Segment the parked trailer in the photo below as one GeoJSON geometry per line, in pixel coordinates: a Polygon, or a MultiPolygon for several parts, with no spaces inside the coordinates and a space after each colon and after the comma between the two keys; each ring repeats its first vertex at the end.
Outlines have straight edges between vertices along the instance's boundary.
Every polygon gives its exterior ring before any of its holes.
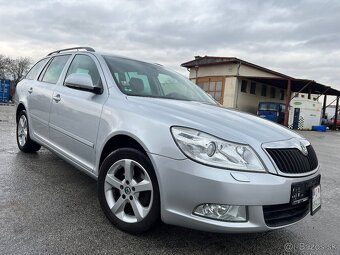
{"type": "Polygon", "coordinates": [[[8,103],[10,95],[10,80],[0,80],[0,103],[8,103]]]}

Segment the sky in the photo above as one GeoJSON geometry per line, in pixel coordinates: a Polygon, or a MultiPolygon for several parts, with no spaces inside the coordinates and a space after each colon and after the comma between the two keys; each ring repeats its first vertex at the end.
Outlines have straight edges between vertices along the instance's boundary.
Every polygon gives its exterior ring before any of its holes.
{"type": "Polygon", "coordinates": [[[251,1],[205,0],[176,1],[126,0],[109,1],[105,0],[70,0],[64,1],[46,0],[42,1],[34,0],[0,0],[0,54],[12,57],[30,57],[33,61],[37,61],[51,51],[72,46],[90,46],[99,51],[103,51],[152,62],[156,62],[172,68],[188,77],[187,69],[179,67],[181,63],[191,60],[197,55],[236,57],[297,78],[311,79],[340,90],[340,1],[314,0],[251,1]]]}

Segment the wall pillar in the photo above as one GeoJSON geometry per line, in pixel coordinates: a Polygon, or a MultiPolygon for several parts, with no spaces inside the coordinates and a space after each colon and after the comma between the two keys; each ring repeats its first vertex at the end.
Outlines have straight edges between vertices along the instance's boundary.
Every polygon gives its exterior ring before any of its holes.
{"type": "Polygon", "coordinates": [[[287,126],[288,126],[289,114],[289,106],[291,98],[291,82],[290,78],[287,82],[286,98],[285,103],[285,108],[284,125],[287,126]]]}
{"type": "MultiPolygon", "coordinates": [[[[308,93],[308,99],[311,99],[311,86],[309,86],[308,93]]],[[[309,84],[309,83],[308,82],[308,84],[309,84]]]]}
{"type": "Polygon", "coordinates": [[[325,93],[324,97],[322,111],[322,118],[325,118],[326,113],[326,109],[327,105],[326,106],[327,101],[326,103],[327,99],[327,95],[325,93]]]}
{"type": "Polygon", "coordinates": [[[337,125],[337,118],[339,110],[339,98],[340,96],[337,96],[336,103],[335,114],[333,128],[335,131],[337,127],[336,123],[337,125]]]}

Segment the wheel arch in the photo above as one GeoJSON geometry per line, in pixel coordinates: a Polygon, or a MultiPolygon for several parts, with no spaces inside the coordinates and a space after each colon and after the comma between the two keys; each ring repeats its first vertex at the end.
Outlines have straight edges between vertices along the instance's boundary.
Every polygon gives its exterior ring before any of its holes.
{"type": "Polygon", "coordinates": [[[19,103],[16,110],[16,122],[18,122],[19,114],[22,110],[26,110],[26,108],[23,103],[19,103]]]}
{"type": "Polygon", "coordinates": [[[150,159],[148,155],[147,150],[144,145],[130,134],[116,134],[112,136],[111,136],[106,142],[101,151],[100,156],[98,167],[98,173],[99,173],[101,165],[105,158],[112,152],[117,149],[122,148],[132,148],[136,149],[140,151],[144,154],[150,159]]]}
{"type": "Polygon", "coordinates": [[[106,140],[105,144],[100,151],[100,155],[97,159],[97,168],[95,174],[98,178],[100,171],[101,165],[105,159],[110,153],[119,148],[132,148],[136,149],[140,151],[149,159],[151,164],[153,167],[157,181],[158,186],[160,195],[160,202],[161,208],[163,203],[162,200],[162,193],[163,193],[160,176],[157,168],[150,152],[147,147],[139,138],[134,135],[130,133],[124,132],[120,132],[118,133],[114,133],[109,136],[106,140]]]}

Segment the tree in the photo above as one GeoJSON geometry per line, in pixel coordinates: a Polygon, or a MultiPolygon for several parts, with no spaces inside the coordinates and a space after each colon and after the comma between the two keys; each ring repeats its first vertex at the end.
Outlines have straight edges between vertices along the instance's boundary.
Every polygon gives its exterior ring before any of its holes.
{"type": "Polygon", "coordinates": [[[0,54],[0,79],[5,79],[7,78],[8,70],[8,65],[10,61],[10,59],[9,58],[4,56],[5,55],[0,54]]]}
{"type": "Polygon", "coordinates": [[[13,59],[9,59],[6,69],[9,77],[12,80],[15,86],[24,76],[29,70],[31,63],[30,59],[29,58],[19,57],[21,58],[13,59]]]}

